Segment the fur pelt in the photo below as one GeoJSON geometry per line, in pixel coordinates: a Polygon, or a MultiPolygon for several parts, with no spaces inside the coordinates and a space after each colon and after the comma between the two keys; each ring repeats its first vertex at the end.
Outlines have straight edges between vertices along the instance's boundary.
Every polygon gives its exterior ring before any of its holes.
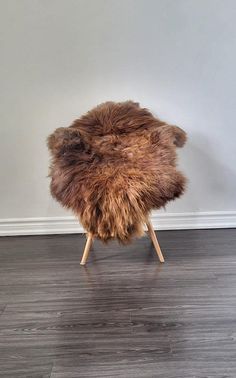
{"type": "Polygon", "coordinates": [[[154,117],[148,110],[140,107],[138,103],[128,101],[119,103],[107,102],[97,106],[79,119],[75,120],[71,126],[66,128],[62,127],[57,129],[48,138],[48,147],[52,156],[50,171],[52,196],[65,207],[71,209],[79,218],[84,228],[95,236],[106,242],[111,239],[116,238],[123,243],[130,241],[131,237],[143,235],[143,225],[147,220],[150,210],[162,207],[169,201],[178,197],[184,192],[186,179],[176,168],[176,147],[182,147],[186,140],[186,133],[177,126],[171,126],[154,117]]]}

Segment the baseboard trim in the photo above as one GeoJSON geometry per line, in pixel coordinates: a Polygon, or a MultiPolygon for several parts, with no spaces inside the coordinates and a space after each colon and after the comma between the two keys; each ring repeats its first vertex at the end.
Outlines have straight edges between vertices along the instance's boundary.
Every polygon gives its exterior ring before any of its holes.
{"type": "MultiPolygon", "coordinates": [[[[192,229],[236,228],[236,211],[229,211],[227,212],[206,212],[184,213],[162,213],[154,212],[151,219],[155,230],[169,230],[192,229]]],[[[85,233],[84,230],[75,217],[71,216],[65,217],[54,217],[32,218],[22,218],[0,219],[0,236],[29,235],[63,234],[85,233]]]]}

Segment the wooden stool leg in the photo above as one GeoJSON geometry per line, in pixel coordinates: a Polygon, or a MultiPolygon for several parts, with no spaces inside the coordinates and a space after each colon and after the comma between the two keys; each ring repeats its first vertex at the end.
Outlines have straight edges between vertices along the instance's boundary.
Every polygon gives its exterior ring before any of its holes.
{"type": "Polygon", "coordinates": [[[150,220],[145,224],[147,224],[148,232],[151,239],[155,248],[156,252],[161,263],[164,263],[164,258],[162,254],[160,246],[156,237],[156,235],[154,231],[153,227],[150,221],[150,220]]]}
{"type": "Polygon", "coordinates": [[[84,250],[83,255],[81,260],[80,265],[85,265],[89,254],[93,238],[91,233],[88,233],[87,235],[87,239],[84,250]]]}

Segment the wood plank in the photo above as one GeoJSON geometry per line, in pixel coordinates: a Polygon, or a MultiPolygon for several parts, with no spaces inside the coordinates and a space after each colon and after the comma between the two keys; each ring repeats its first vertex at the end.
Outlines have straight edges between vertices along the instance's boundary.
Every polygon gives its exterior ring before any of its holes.
{"type": "Polygon", "coordinates": [[[236,230],[217,230],[162,231],[157,234],[165,256],[165,265],[158,264],[154,249],[149,238],[142,238],[125,247],[113,242],[105,246],[96,240],[86,267],[79,266],[85,240],[84,235],[72,235],[5,237],[0,239],[0,378],[38,378],[117,377],[204,378],[236,378],[236,256],[236,230]]]}

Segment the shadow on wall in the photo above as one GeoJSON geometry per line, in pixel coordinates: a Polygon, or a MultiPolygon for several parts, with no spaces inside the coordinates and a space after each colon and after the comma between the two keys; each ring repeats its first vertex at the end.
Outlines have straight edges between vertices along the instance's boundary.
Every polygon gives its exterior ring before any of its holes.
{"type": "Polygon", "coordinates": [[[231,178],[235,175],[234,174],[225,161],[225,165],[220,159],[220,150],[218,156],[214,144],[213,146],[212,141],[201,134],[195,133],[189,134],[187,145],[183,149],[179,151],[180,161],[180,165],[188,179],[188,185],[186,193],[183,197],[183,201],[187,202],[187,207],[193,211],[206,211],[214,209],[215,211],[220,210],[225,206],[225,198],[230,196],[234,198],[236,187],[232,184],[236,181],[231,178]]]}

